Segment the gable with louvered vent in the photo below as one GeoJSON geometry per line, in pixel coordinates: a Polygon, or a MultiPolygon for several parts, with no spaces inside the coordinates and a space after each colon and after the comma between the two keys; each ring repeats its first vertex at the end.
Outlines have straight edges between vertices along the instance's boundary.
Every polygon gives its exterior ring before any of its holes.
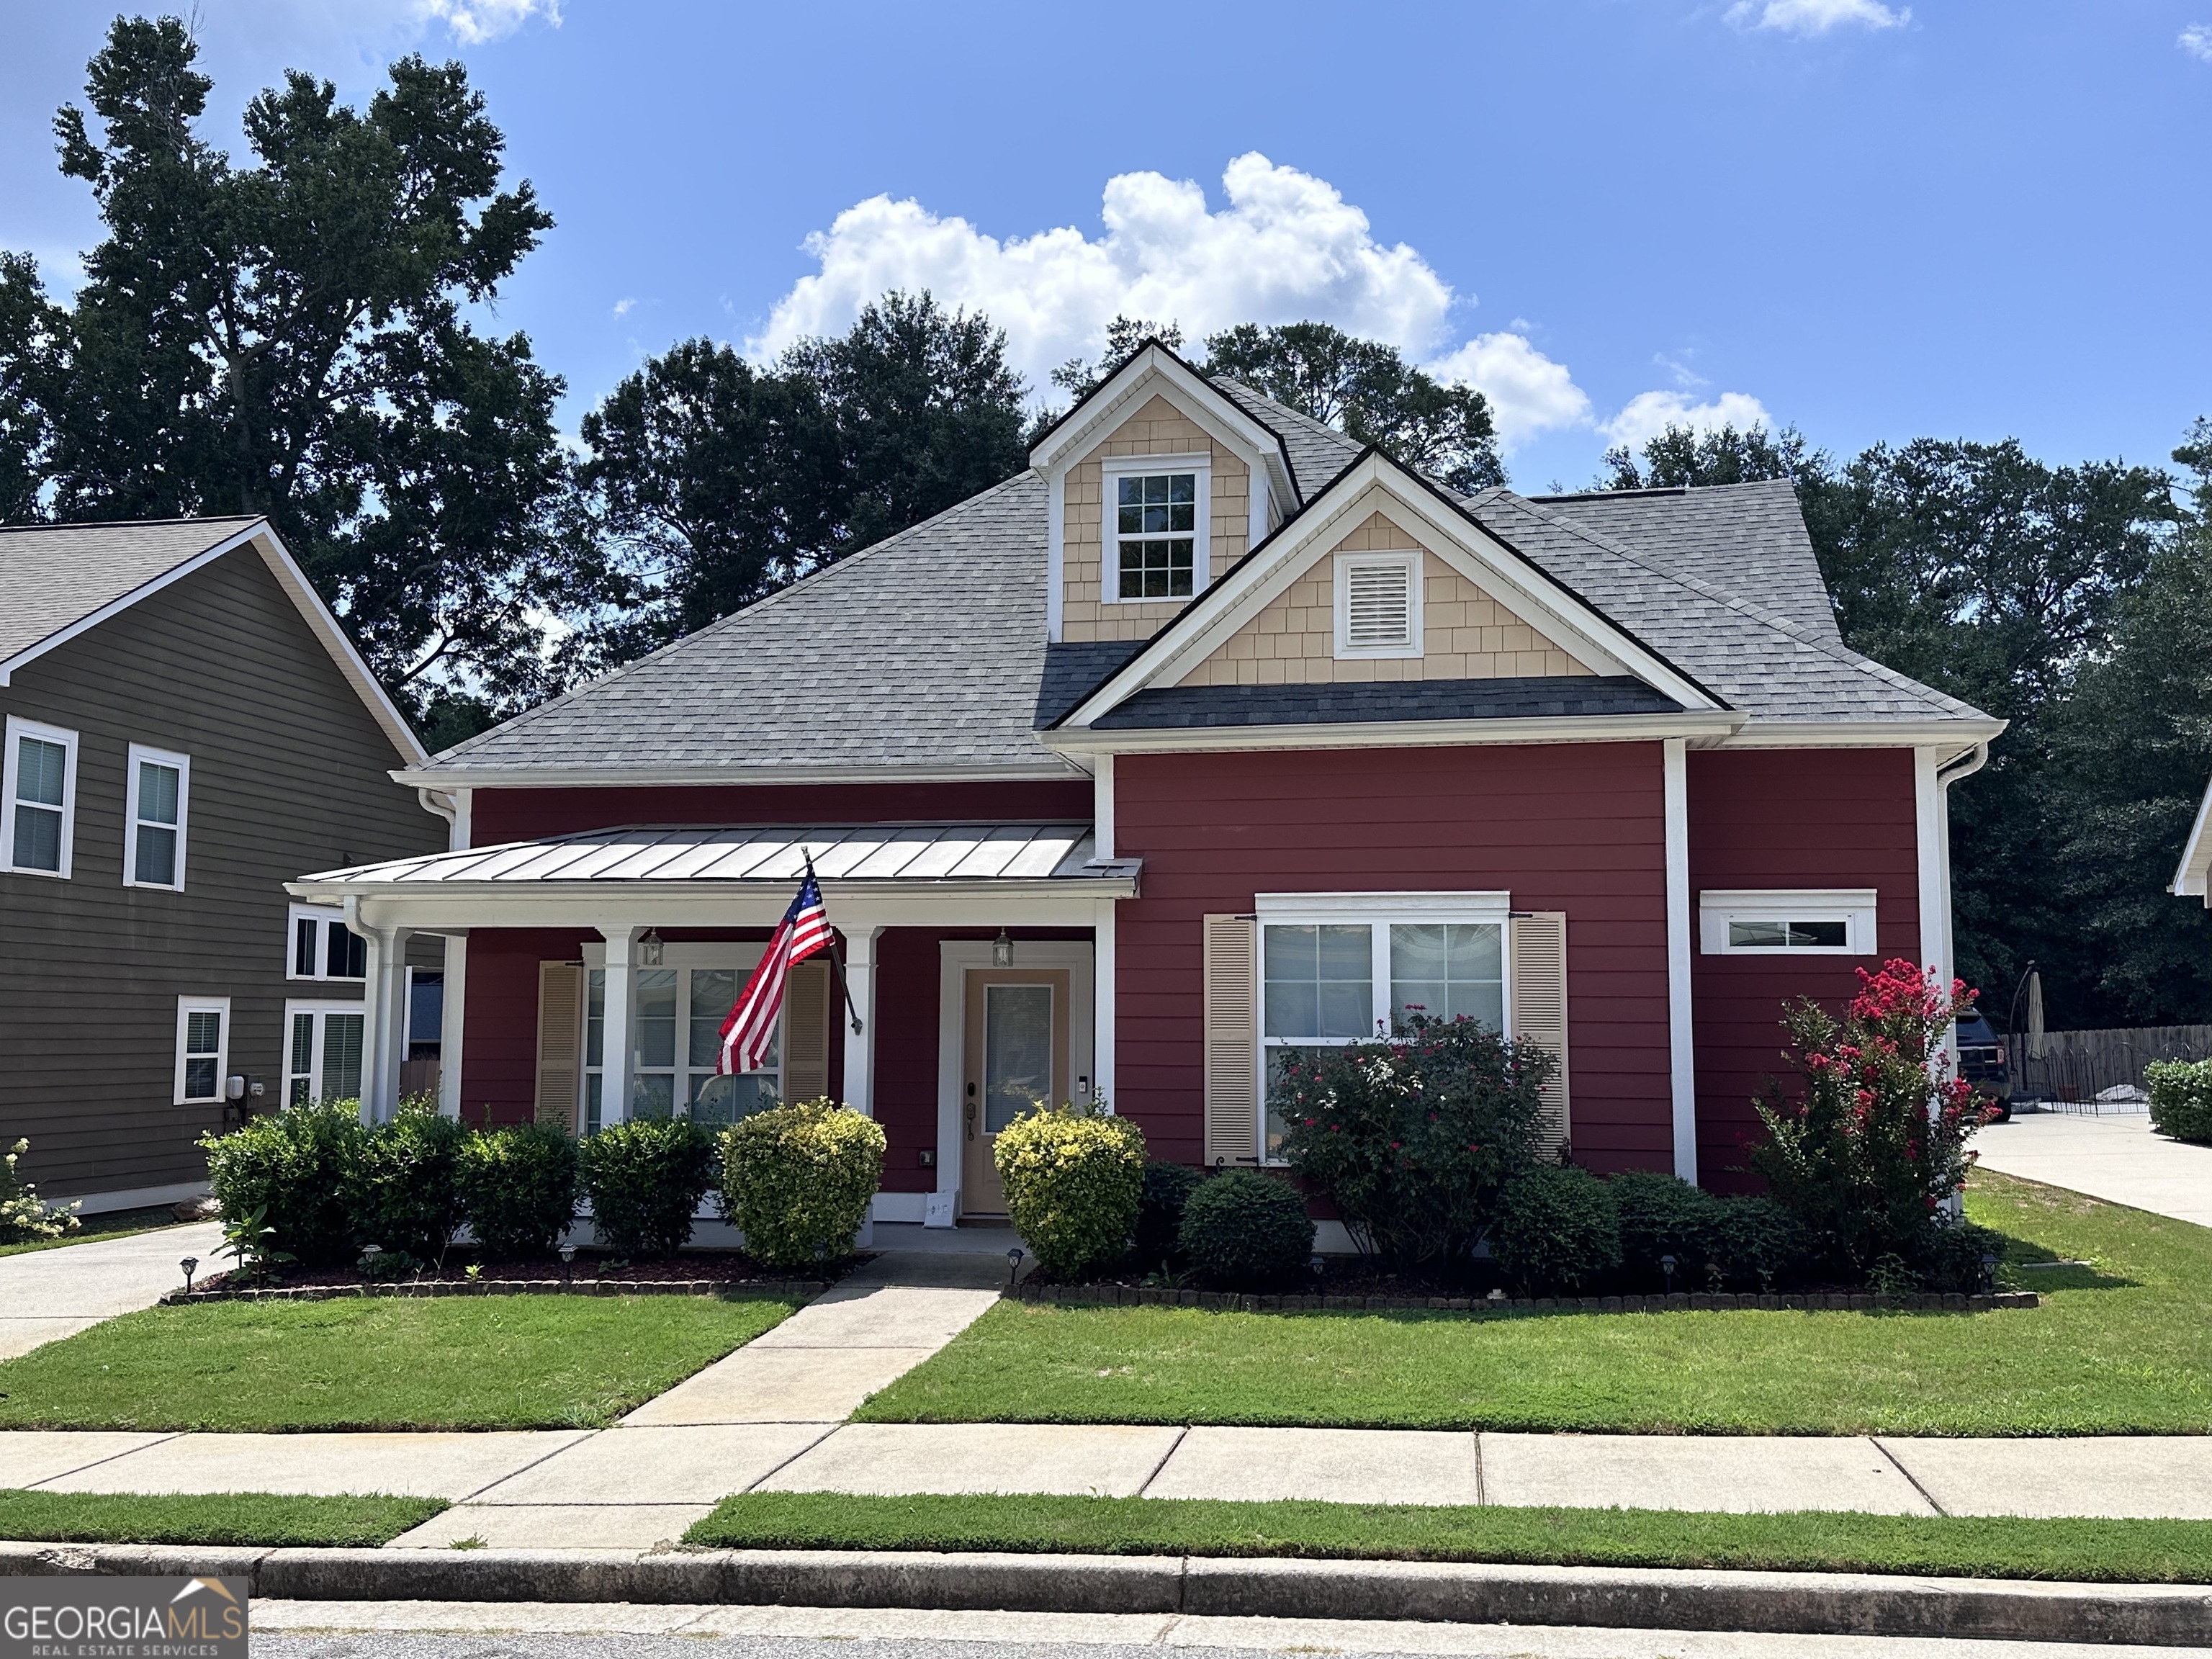
{"type": "Polygon", "coordinates": [[[1339,554],[1335,559],[1336,658],[1414,657],[1421,654],[1421,554],[1416,550],[1339,554]]]}

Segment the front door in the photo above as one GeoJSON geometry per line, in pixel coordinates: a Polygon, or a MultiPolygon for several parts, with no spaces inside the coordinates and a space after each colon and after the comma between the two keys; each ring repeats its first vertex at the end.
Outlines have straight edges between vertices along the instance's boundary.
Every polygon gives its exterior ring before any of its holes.
{"type": "Polygon", "coordinates": [[[994,1163],[993,1148],[998,1133],[1018,1115],[1042,1102],[1055,1105],[1069,1099],[1069,1032],[1071,976],[1068,969],[967,969],[963,1099],[963,1211],[971,1215],[1005,1215],[1005,1190],[994,1163]]]}

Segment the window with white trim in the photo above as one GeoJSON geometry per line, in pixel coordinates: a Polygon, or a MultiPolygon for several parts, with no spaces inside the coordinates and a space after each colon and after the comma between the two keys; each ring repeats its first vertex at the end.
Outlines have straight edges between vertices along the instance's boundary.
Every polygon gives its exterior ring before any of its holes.
{"type": "Polygon", "coordinates": [[[1210,457],[1115,457],[1103,463],[1104,538],[1109,574],[1104,586],[1110,600],[1133,601],[1188,599],[1206,585],[1210,483],[1210,457]]]}
{"type": "Polygon", "coordinates": [[[124,885],[182,890],[184,887],[186,823],[188,812],[190,757],[134,744],[129,746],[124,885]]]}
{"type": "MultiPolygon", "coordinates": [[[[778,1103],[781,1097],[782,1018],[763,1069],[737,1076],[717,1075],[721,1027],[753,968],[750,960],[743,966],[685,966],[632,969],[634,1066],[630,1118],[689,1117],[705,1124],[726,1124],[778,1103]]],[[[605,1032],[605,970],[597,966],[587,970],[584,1071],[585,1116],[587,1133],[596,1133],[602,1123],[605,1032]]]]}
{"type": "Polygon", "coordinates": [[[222,1100],[227,1066],[230,1017],[230,999],[179,996],[178,1002],[173,1102],[178,1104],[219,1103],[222,1100]]]}
{"type": "Polygon", "coordinates": [[[1317,1049],[1372,1039],[1419,1017],[1440,1020],[1470,1018],[1501,1033],[1508,1029],[1507,897],[1502,894],[1262,895],[1260,902],[1261,1037],[1264,1070],[1263,1162],[1279,1159],[1285,1126],[1275,1106],[1285,1066],[1317,1049]]]}
{"type": "Polygon", "coordinates": [[[1729,955],[1875,955],[1875,890],[1707,890],[1699,894],[1701,953],[1729,955]]]}
{"type": "Polygon", "coordinates": [[[0,871],[69,878],[71,869],[78,733],[10,716],[5,722],[6,753],[0,769],[0,810],[5,810],[5,823],[0,826],[0,871]]]}
{"type": "Polygon", "coordinates": [[[297,904],[289,906],[287,977],[295,980],[326,981],[366,981],[366,939],[346,927],[341,913],[331,907],[297,904]]]}
{"type": "Polygon", "coordinates": [[[286,1061],[285,1104],[297,1106],[325,1100],[360,1099],[366,1016],[362,1002],[320,1003],[294,1000],[285,1003],[286,1061]]]}
{"type": "Polygon", "coordinates": [[[1335,557],[1335,656],[1341,659],[1412,658],[1422,655],[1421,555],[1418,550],[1341,554],[1335,557]]]}

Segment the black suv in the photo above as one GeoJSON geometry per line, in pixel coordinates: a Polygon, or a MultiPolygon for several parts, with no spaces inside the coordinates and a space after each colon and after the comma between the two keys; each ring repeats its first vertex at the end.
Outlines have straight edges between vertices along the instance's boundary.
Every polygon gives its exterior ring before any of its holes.
{"type": "Polygon", "coordinates": [[[1984,1018],[1977,1015],[1959,1018],[1956,1027],[1960,1075],[1998,1109],[1997,1121],[2010,1121],[2013,1086],[2007,1046],[1984,1018]]]}

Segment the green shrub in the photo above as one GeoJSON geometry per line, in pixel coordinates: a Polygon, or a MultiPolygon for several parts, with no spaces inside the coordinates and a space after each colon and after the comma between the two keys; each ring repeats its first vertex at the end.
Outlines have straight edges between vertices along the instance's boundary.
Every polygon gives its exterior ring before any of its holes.
{"type": "Polygon", "coordinates": [[[1507,1276],[1525,1291],[1576,1294],[1619,1267],[1621,1261],[1621,1224],[1618,1208],[1607,1184],[1578,1166],[1534,1166],[1507,1186],[1500,1201],[1498,1221],[1492,1236],[1492,1249],[1507,1276]]]}
{"type": "Polygon", "coordinates": [[[499,1261],[544,1256],[554,1249],[574,1218],[579,1183],[579,1157],[576,1141],[556,1127],[523,1122],[471,1133],[458,1148],[459,1183],[464,1213],[486,1260],[499,1261]]]}
{"type": "Polygon", "coordinates": [[[1188,1164],[1153,1160],[1145,1167],[1138,1217],[1130,1254],[1139,1270],[1148,1273],[1165,1269],[1181,1257],[1180,1231],[1187,1200],[1204,1178],[1200,1171],[1188,1164]]]}
{"type": "Polygon", "coordinates": [[[2212,1144],[2212,1060],[2192,1061],[2159,1061],[2146,1067],[2145,1075],[2149,1094],[2151,1125],[2159,1133],[2180,1140],[2212,1144]]]}
{"type": "Polygon", "coordinates": [[[880,1182],[886,1141],[881,1127],[863,1114],[824,1098],[774,1108],[740,1120],[720,1133],[722,1205],[725,1215],[744,1236],[746,1250],[758,1261],[784,1269],[803,1268],[848,1255],[880,1182]]]}
{"type": "Polygon", "coordinates": [[[1316,1230],[1302,1194],[1287,1182],[1251,1170],[1232,1170],[1203,1180],[1185,1204],[1178,1243],[1194,1272],[1209,1284],[1234,1290],[1264,1290],[1289,1282],[1309,1271],[1316,1230]]]}
{"type": "Polygon", "coordinates": [[[1764,1196],[1734,1196],[1716,1200],[1711,1240],[1711,1259],[1720,1263],[1726,1288],[1766,1292],[1797,1276],[1805,1264],[1809,1249],[1803,1227],[1796,1216],[1776,1200],[1764,1196]]]}
{"type": "Polygon", "coordinates": [[[1985,1289],[1983,1256],[1993,1257],[1992,1268],[2004,1258],[2006,1239],[2001,1232],[1970,1223],[1941,1225],[1936,1241],[1920,1262],[1912,1264],[1917,1288],[1948,1293],[1975,1294],[1985,1289]]]}
{"type": "Polygon", "coordinates": [[[34,1185],[22,1179],[18,1171],[19,1159],[29,1150],[27,1139],[19,1139],[0,1159],[0,1244],[24,1243],[61,1237],[81,1227],[76,1205],[54,1206],[38,1199],[34,1185]]]}
{"type": "Polygon", "coordinates": [[[463,1218],[459,1152],[470,1133],[459,1121],[440,1115],[434,1100],[407,1100],[391,1121],[368,1127],[359,1139],[349,1196],[355,1236],[364,1243],[375,1242],[386,1255],[441,1262],[463,1218]]]}
{"type": "Polygon", "coordinates": [[[1519,1048],[1471,1019],[1442,1022],[1418,1016],[1389,1039],[1290,1054],[1270,1078],[1270,1109],[1285,1124],[1284,1155],[1293,1170],[1332,1200],[1356,1239],[1402,1272],[1430,1267],[1462,1257],[1487,1228],[1503,1184],[1533,1162],[1541,1118],[1540,1089],[1556,1063],[1540,1050],[1519,1048]]]}
{"type": "Polygon", "coordinates": [[[254,1118],[228,1134],[207,1133],[199,1142],[208,1158],[211,1191],[227,1217],[261,1215],[269,1248],[309,1267],[351,1262],[359,1247],[352,1203],[362,1131],[357,1101],[335,1100],[299,1105],[254,1118]]]}
{"type": "Polygon", "coordinates": [[[714,1146],[706,1129],[687,1118],[635,1119],[606,1127],[583,1142],[580,1154],[581,1180],[601,1241],[620,1255],[652,1258],[672,1255],[690,1240],[697,1207],[714,1181],[714,1146]]]}
{"type": "Polygon", "coordinates": [[[1676,1259],[1675,1288],[1703,1287],[1706,1262],[1721,1255],[1718,1235],[1724,1200],[1673,1175],[1629,1170],[1612,1176],[1607,1182],[1619,1213],[1621,1263],[1631,1284],[1644,1288],[1659,1288],[1666,1283],[1662,1258],[1671,1255],[1676,1259]]]}
{"type": "Polygon", "coordinates": [[[994,1164],[1005,1186],[1011,1222],[1044,1270],[1057,1279],[1072,1281],[1119,1263],[1127,1252],[1139,1213],[1146,1158],[1145,1137],[1137,1124],[1091,1106],[1064,1105],[1024,1112],[999,1133],[994,1147],[994,1164]]]}

